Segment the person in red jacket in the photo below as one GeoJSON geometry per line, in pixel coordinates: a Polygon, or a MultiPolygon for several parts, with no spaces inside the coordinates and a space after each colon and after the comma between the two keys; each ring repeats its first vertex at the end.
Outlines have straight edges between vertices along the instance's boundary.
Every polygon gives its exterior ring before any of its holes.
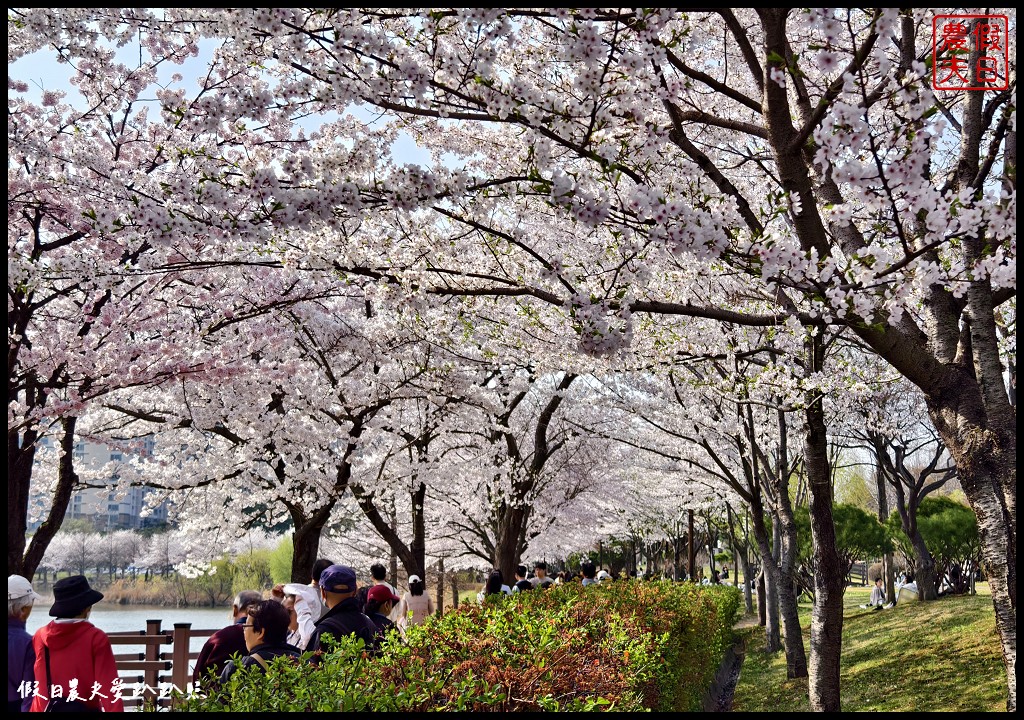
{"type": "Polygon", "coordinates": [[[55,619],[37,631],[32,639],[35,656],[34,674],[39,684],[39,691],[33,700],[30,712],[44,712],[51,698],[80,701],[93,711],[124,712],[124,706],[120,696],[120,682],[110,641],[106,634],[88,621],[92,606],[104,596],[91,588],[84,576],[78,575],[59,580],[53,587],[55,601],[48,614],[55,619]]]}

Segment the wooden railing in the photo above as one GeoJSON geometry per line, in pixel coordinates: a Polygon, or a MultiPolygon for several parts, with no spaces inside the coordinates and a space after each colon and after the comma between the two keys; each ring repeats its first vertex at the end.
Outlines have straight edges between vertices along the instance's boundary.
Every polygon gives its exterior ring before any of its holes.
{"type": "Polygon", "coordinates": [[[171,705],[171,689],[185,691],[191,680],[190,661],[198,658],[199,652],[191,652],[190,645],[192,638],[207,638],[221,628],[192,630],[191,623],[175,623],[173,630],[161,629],[162,620],[147,620],[146,630],[108,633],[112,645],[144,645],[144,653],[117,653],[115,648],[115,659],[120,676],[124,683],[142,683],[143,692],[122,696],[126,708],[136,707],[154,702],[159,708],[171,705]],[[161,651],[167,645],[171,646],[170,651],[161,651]],[[131,675],[138,670],[142,675],[131,675]]]}
{"type": "Polygon", "coordinates": [[[848,577],[848,584],[853,584],[858,583],[862,586],[866,586],[868,583],[868,573],[869,562],[865,561],[857,561],[852,564],[848,577]]]}

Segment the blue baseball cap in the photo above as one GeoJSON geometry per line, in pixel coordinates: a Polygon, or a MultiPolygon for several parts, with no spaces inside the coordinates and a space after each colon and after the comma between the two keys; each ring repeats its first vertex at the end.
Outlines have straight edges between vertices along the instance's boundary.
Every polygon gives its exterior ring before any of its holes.
{"type": "Polygon", "coordinates": [[[355,569],[347,566],[335,564],[328,567],[321,573],[318,583],[322,590],[327,592],[344,593],[356,591],[357,579],[355,569]]]}

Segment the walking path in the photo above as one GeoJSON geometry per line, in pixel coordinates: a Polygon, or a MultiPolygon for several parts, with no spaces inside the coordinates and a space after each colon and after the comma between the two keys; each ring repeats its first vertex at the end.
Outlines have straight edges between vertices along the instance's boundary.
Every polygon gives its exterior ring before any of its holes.
{"type": "Polygon", "coordinates": [[[759,625],[759,620],[757,614],[748,614],[741,617],[734,626],[734,630],[738,631],[759,625]]]}
{"type": "MultiPolygon", "coordinates": [[[[728,653],[729,662],[727,667],[723,667],[720,672],[720,678],[716,695],[709,710],[719,712],[727,712],[732,711],[732,703],[735,690],[740,674],[745,654],[745,644],[737,644],[730,658],[728,653]]],[[[755,613],[742,616],[733,627],[736,632],[758,626],[758,617],[755,613]]]]}

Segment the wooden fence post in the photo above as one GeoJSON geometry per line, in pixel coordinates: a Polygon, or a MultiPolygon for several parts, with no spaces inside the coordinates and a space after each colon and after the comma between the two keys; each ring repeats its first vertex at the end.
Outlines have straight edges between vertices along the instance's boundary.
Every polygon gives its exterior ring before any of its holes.
{"type": "Polygon", "coordinates": [[[191,629],[191,623],[175,623],[173,633],[172,658],[172,676],[171,680],[173,687],[187,694],[190,681],[189,664],[191,629]]]}
{"type": "MultiPolygon", "coordinates": [[[[149,637],[161,634],[161,619],[146,620],[146,630],[145,661],[159,661],[160,644],[149,637]]],[[[142,694],[142,702],[144,706],[147,701],[155,702],[158,696],[159,680],[159,671],[155,666],[151,668],[147,666],[143,673],[145,687],[142,694]]]]}

